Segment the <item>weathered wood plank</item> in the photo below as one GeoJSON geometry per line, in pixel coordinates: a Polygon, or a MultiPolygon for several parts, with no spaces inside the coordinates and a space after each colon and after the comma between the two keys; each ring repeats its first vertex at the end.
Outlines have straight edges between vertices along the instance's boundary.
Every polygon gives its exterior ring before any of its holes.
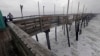
{"type": "Polygon", "coordinates": [[[10,28],[18,37],[19,39],[20,37],[21,41],[23,41],[24,44],[28,46],[26,47],[29,48],[32,53],[35,54],[37,55],[35,56],[56,56],[56,55],[46,48],[44,47],[39,43],[33,39],[32,40],[31,36],[26,33],[17,26],[11,22],[9,22],[7,23],[10,28]]]}

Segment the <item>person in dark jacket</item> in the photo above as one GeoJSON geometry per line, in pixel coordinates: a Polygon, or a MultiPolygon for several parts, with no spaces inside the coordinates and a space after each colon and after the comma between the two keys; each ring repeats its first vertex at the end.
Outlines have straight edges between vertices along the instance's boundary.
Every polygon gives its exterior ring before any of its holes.
{"type": "Polygon", "coordinates": [[[8,21],[13,21],[13,16],[10,12],[7,16],[7,18],[10,20],[8,21]]]}

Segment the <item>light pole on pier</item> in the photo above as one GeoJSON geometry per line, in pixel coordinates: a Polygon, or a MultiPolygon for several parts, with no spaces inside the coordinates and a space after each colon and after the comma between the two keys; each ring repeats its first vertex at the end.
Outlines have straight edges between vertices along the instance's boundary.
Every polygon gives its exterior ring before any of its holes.
{"type": "Polygon", "coordinates": [[[43,6],[43,15],[45,15],[45,6],[43,6]]]}
{"type": "Polygon", "coordinates": [[[21,16],[23,19],[23,5],[20,4],[21,16]]]}

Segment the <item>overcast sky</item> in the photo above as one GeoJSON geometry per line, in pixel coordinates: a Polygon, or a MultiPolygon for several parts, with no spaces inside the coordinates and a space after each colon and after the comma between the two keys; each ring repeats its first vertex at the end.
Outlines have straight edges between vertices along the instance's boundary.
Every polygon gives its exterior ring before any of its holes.
{"type": "MultiPolygon", "coordinates": [[[[43,6],[45,6],[45,14],[53,14],[54,10],[54,4],[56,4],[56,14],[62,14],[63,12],[63,7],[65,7],[65,12],[66,14],[67,6],[67,2],[68,0],[0,0],[0,10],[2,11],[3,15],[7,15],[10,11],[16,18],[16,16],[20,16],[20,4],[22,4],[24,6],[23,9],[24,16],[29,15],[33,15],[38,14],[38,7],[36,6],[38,6],[37,2],[39,1],[40,3],[41,14],[43,14],[43,6]]],[[[80,12],[82,12],[83,5],[85,5],[85,9],[86,8],[88,9],[85,11],[90,12],[92,12],[90,11],[98,13],[100,12],[100,5],[99,7],[100,3],[100,0],[70,0],[70,8],[69,13],[73,13],[77,12],[78,2],[80,2],[80,12]]]]}

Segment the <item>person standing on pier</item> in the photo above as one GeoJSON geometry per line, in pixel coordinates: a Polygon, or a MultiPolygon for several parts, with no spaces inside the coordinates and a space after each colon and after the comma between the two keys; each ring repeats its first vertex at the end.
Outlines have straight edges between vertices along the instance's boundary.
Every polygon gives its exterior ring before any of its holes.
{"type": "Polygon", "coordinates": [[[8,21],[13,21],[13,16],[10,12],[7,16],[7,18],[10,20],[8,21]]]}

